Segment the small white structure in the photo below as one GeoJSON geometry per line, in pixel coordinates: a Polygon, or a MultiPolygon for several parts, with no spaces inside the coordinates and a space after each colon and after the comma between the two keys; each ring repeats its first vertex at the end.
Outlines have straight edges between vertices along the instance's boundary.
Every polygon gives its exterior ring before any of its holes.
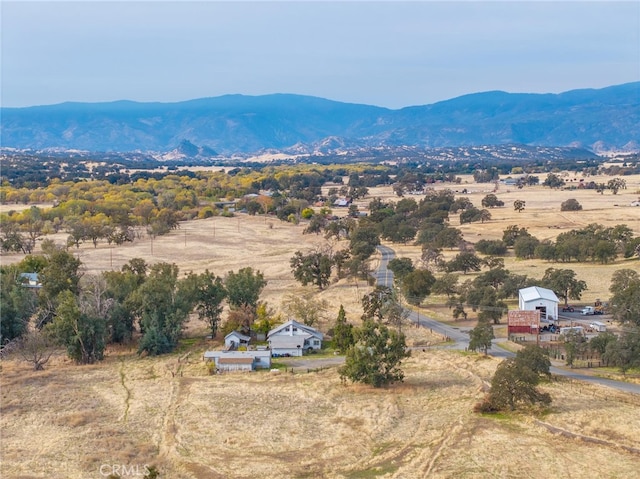
{"type": "Polygon", "coordinates": [[[244,335],[237,331],[233,331],[226,335],[224,339],[226,348],[230,350],[236,350],[240,346],[245,345],[243,346],[248,346],[251,338],[248,336],[244,335]]]}
{"type": "Polygon", "coordinates": [[[291,320],[269,331],[267,335],[267,339],[273,356],[302,356],[305,351],[314,350],[319,350],[322,346],[323,334],[315,328],[305,325],[294,320],[291,320]]]}
{"type": "Polygon", "coordinates": [[[592,321],[589,325],[590,328],[598,332],[606,332],[607,328],[605,323],[598,321],[592,321]]]}
{"type": "Polygon", "coordinates": [[[204,361],[214,361],[217,369],[222,372],[243,371],[252,371],[256,369],[271,369],[271,352],[267,350],[261,350],[259,351],[206,351],[204,354],[204,361]]]}
{"type": "Polygon", "coordinates": [[[531,311],[538,310],[541,312],[541,319],[544,319],[552,321],[558,319],[558,308],[559,300],[555,293],[552,290],[536,286],[534,286],[527,288],[519,289],[519,309],[531,311]]]}
{"type": "Polygon", "coordinates": [[[42,287],[39,277],[38,273],[32,272],[34,273],[20,273],[20,278],[21,282],[24,287],[38,289],[42,287]]]}

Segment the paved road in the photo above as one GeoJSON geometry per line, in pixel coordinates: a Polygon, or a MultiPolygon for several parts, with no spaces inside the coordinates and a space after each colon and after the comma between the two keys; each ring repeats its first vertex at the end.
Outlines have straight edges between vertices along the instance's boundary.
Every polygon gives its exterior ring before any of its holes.
{"type": "MultiPolygon", "coordinates": [[[[410,311],[409,320],[419,325],[449,338],[456,343],[449,346],[456,349],[467,349],[469,341],[468,332],[446,325],[415,311],[410,311]]],[[[640,394],[640,385],[618,381],[611,380],[579,373],[573,370],[552,366],[550,373],[609,387],[622,391],[640,394]]],[[[381,254],[381,260],[378,268],[373,275],[377,280],[377,285],[391,287],[393,283],[393,272],[387,269],[388,262],[394,258],[395,254],[394,250],[385,246],[378,246],[378,250],[381,254]]],[[[493,345],[489,352],[492,356],[506,358],[515,356],[515,354],[500,347],[500,343],[506,340],[498,339],[493,341],[493,345]]]]}

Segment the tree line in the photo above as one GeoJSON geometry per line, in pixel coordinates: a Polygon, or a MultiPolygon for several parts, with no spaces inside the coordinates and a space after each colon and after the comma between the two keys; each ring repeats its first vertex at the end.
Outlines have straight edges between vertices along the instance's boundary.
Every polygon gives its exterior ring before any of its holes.
{"type": "Polygon", "coordinates": [[[45,239],[42,255],[28,255],[19,264],[0,267],[2,314],[0,340],[3,345],[10,341],[31,335],[46,336],[53,342],[66,348],[69,357],[80,364],[92,363],[103,359],[106,345],[112,343],[129,343],[136,339],[139,354],[164,354],[174,350],[181,336],[184,325],[190,314],[195,314],[206,323],[212,337],[216,336],[220,326],[224,305],[229,308],[227,327],[248,331],[260,316],[265,320],[265,305],[260,303],[259,295],[267,283],[262,273],[249,267],[227,272],[224,278],[209,271],[199,274],[189,272],[181,276],[176,264],[160,263],[149,265],[141,258],[132,259],[118,271],[108,271],[98,275],[83,274],[81,262],[65,249],[45,239]],[[27,287],[25,272],[37,273],[40,283],[37,288],[27,287]]]}

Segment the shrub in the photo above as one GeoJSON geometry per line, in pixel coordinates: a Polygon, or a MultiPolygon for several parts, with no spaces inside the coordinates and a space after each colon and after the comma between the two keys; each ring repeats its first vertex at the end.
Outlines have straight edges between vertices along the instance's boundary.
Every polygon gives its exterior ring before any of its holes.
{"type": "Polygon", "coordinates": [[[561,207],[561,211],[577,211],[582,210],[582,205],[575,199],[572,198],[562,202],[561,207]]]}

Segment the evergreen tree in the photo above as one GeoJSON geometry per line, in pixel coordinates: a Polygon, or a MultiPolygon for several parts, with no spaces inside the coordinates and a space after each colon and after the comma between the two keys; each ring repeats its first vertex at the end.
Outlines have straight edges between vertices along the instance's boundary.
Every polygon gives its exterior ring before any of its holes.
{"type": "Polygon", "coordinates": [[[345,363],[339,370],[341,379],[367,384],[376,387],[380,387],[404,380],[404,374],[400,367],[401,361],[411,355],[406,348],[405,336],[401,333],[391,330],[386,326],[372,320],[366,320],[361,328],[357,329],[355,335],[356,342],[347,352],[345,363]]]}
{"type": "Polygon", "coordinates": [[[470,336],[469,349],[474,351],[483,350],[486,356],[488,351],[492,344],[492,341],[495,337],[493,327],[487,320],[483,321],[479,321],[477,325],[469,332],[470,336]]]}
{"type": "Polygon", "coordinates": [[[341,304],[334,328],[333,329],[333,343],[335,348],[342,353],[344,353],[354,344],[354,338],[353,325],[347,322],[346,315],[343,305],[341,304]]]}

